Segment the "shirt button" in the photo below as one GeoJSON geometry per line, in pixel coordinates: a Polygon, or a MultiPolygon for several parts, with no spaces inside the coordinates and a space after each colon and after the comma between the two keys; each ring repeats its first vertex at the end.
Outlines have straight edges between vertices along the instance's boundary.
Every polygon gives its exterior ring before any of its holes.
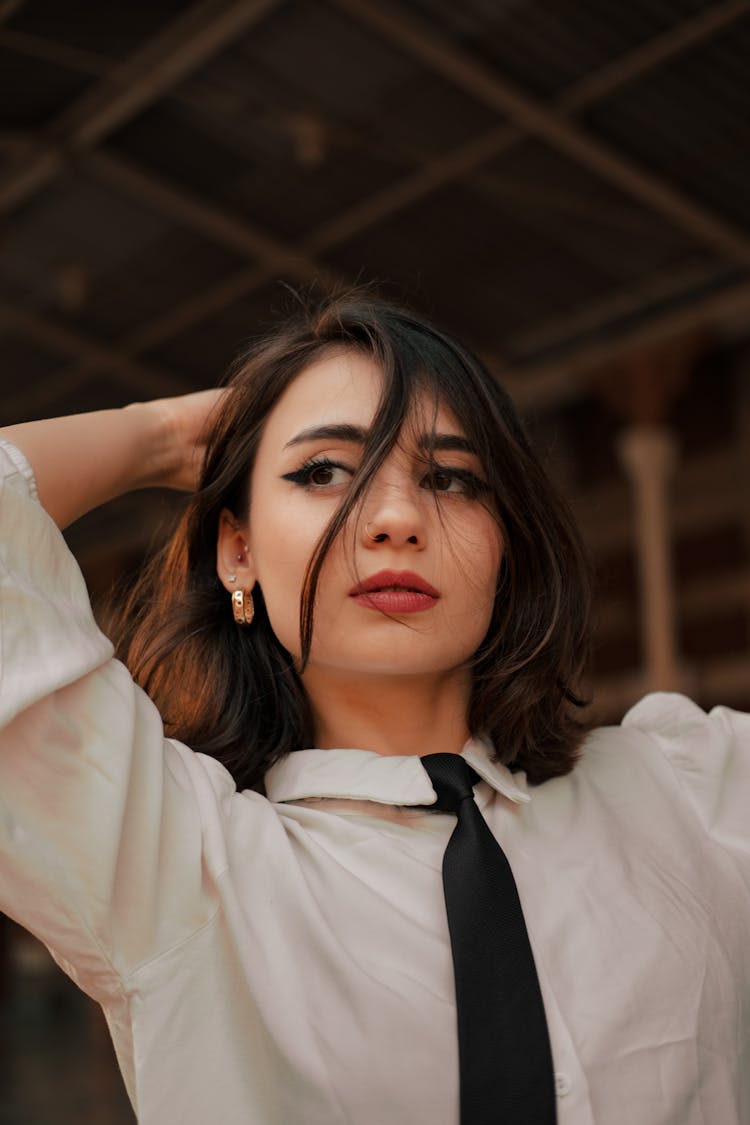
{"type": "Polygon", "coordinates": [[[555,1092],[558,1097],[563,1097],[570,1093],[572,1086],[571,1078],[564,1072],[557,1072],[555,1075],[555,1092]]]}

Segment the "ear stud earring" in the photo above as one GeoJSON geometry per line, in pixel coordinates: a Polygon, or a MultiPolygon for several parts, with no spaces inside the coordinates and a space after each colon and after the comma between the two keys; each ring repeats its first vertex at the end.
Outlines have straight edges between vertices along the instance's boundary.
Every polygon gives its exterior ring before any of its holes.
{"type": "MultiPolygon", "coordinates": [[[[237,574],[227,575],[227,582],[233,583],[237,581],[237,574]]],[[[237,554],[237,562],[242,562],[243,558],[243,554],[237,554]]]]}

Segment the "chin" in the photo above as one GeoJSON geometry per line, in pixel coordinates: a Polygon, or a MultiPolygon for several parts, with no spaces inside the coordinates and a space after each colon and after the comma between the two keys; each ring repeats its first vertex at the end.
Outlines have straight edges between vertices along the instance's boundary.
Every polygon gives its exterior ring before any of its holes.
{"type": "Polygon", "coordinates": [[[424,659],[425,653],[417,655],[402,652],[395,658],[392,644],[390,652],[377,656],[373,654],[354,656],[348,660],[339,652],[335,659],[330,661],[312,659],[310,663],[322,673],[337,677],[354,676],[358,677],[377,676],[396,678],[433,677],[443,678],[466,670],[466,657],[444,661],[436,661],[434,650],[430,655],[430,659],[424,659]]]}

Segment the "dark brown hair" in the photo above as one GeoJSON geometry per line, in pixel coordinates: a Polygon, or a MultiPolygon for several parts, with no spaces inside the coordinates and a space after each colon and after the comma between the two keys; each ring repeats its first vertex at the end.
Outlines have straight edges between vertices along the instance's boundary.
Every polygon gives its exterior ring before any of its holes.
{"type": "Polygon", "coordinates": [[[149,563],[122,607],[114,630],[118,651],[163,714],[167,734],[223,761],[240,788],[259,786],[267,769],[283,755],[315,744],[311,713],[296,663],[273,634],[259,587],[255,588],[256,617],[250,629],[234,625],[229,598],[215,571],[219,513],[227,507],[240,519],[246,518],[250,476],[265,422],[289,383],[307,366],[333,349],[354,349],[373,357],[383,371],[383,390],[358,471],[311,560],[299,610],[303,668],[310,652],[316,590],[326,553],[362,500],[368,483],[396,443],[418,395],[446,405],[460,421],[481,462],[489,486],[488,499],[502,532],[504,552],[490,627],[472,662],[473,679],[467,719],[470,732],[490,736],[498,759],[537,783],[572,770],[585,727],[580,718],[580,680],[588,650],[589,570],[574,521],[530,448],[508,395],[475,355],[422,317],[359,291],[301,310],[252,346],[230,375],[228,394],[213,425],[200,483],[170,541],[149,563]]]}

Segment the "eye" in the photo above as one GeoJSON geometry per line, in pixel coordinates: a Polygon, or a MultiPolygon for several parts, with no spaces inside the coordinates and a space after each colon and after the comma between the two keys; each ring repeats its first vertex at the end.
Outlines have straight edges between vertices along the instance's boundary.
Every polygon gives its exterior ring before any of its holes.
{"type": "Polygon", "coordinates": [[[436,470],[429,475],[429,485],[433,490],[442,492],[459,491],[464,491],[465,482],[459,479],[456,475],[444,470],[436,470]]]}
{"type": "Polygon", "coordinates": [[[309,468],[306,477],[306,483],[316,486],[325,486],[337,483],[344,483],[348,474],[342,467],[329,464],[319,464],[309,468]]]}
{"type": "Polygon", "coordinates": [[[488,491],[488,486],[473,473],[466,469],[434,467],[422,480],[422,487],[441,493],[456,494],[474,498],[488,491]]]}
{"type": "Polygon", "coordinates": [[[347,485],[352,475],[353,470],[342,464],[333,461],[327,458],[316,458],[307,462],[297,470],[283,475],[283,479],[287,480],[313,490],[320,490],[334,488],[347,485]]]}

